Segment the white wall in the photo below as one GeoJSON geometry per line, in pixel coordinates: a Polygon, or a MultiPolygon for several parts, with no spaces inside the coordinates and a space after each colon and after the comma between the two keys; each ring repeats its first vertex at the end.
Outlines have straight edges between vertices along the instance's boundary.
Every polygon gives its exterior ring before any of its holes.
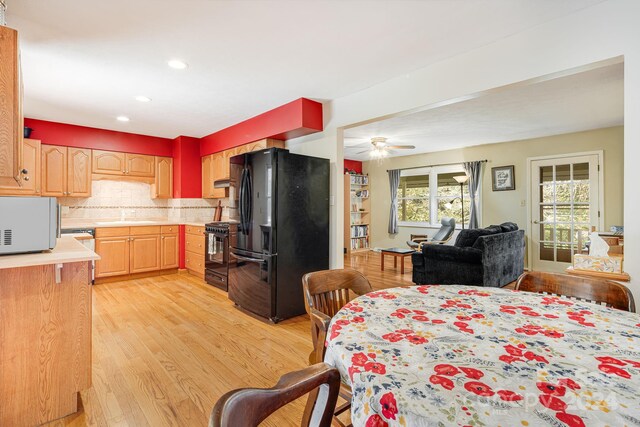
{"type": "Polygon", "coordinates": [[[331,257],[332,267],[340,267],[342,263],[342,217],[336,213],[342,212],[342,167],[335,167],[342,164],[343,140],[337,129],[352,124],[459,98],[494,88],[547,75],[624,55],[625,67],[625,193],[625,264],[633,279],[630,286],[640,302],[640,224],[634,223],[632,212],[640,210],[640,199],[631,183],[640,182],[640,168],[632,166],[640,157],[640,26],[637,21],[640,14],[640,0],[609,0],[482,47],[392,79],[357,93],[334,100],[325,107],[325,132],[289,141],[288,146],[292,151],[319,155],[330,158],[333,166],[332,187],[335,203],[332,207],[332,223],[331,242],[334,252],[331,257]]]}

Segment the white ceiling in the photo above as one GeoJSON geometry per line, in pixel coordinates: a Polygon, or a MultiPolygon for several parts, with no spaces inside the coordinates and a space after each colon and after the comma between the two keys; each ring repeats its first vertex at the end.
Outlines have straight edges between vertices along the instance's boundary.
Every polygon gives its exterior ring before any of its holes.
{"type": "Polygon", "coordinates": [[[369,153],[356,154],[371,147],[369,142],[372,137],[388,137],[388,145],[407,144],[417,146],[412,150],[394,150],[389,156],[400,156],[453,149],[476,145],[526,139],[613,126],[622,125],[624,116],[623,93],[623,64],[616,64],[535,84],[510,86],[470,100],[376,122],[345,130],[345,158],[357,160],[370,160],[369,153]]]}
{"type": "Polygon", "coordinates": [[[318,0],[256,0],[234,1],[198,0],[8,0],[8,25],[20,30],[25,88],[24,114],[29,117],[167,137],[180,135],[203,136],[300,97],[307,97],[323,101],[350,94],[396,76],[478,47],[602,1],[598,0],[412,0],[344,1],[318,0]],[[165,63],[172,58],[184,59],[190,66],[185,72],[169,69],[165,63]],[[144,104],[133,100],[137,94],[153,98],[152,103],[144,104]],[[128,115],[130,123],[115,122],[117,115],[128,115]]]}

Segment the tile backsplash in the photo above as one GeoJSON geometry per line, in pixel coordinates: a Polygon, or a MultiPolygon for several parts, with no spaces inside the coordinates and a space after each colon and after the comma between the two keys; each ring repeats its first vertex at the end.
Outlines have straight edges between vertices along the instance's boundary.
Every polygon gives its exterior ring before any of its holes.
{"type": "MultiPolygon", "coordinates": [[[[122,181],[96,180],[92,182],[92,196],[88,198],[62,198],[58,199],[63,208],[63,218],[121,218],[124,213],[125,219],[138,218],[166,218],[172,220],[196,220],[213,218],[215,207],[219,200],[203,199],[152,199],[150,185],[146,183],[122,181]]],[[[228,206],[228,199],[221,199],[224,207],[228,206]]],[[[224,208],[223,217],[228,217],[228,209],[224,208]]]]}

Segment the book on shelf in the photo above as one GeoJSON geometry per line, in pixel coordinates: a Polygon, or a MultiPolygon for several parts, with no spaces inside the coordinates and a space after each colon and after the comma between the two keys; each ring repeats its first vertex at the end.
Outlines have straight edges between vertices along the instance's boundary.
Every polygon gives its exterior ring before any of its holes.
{"type": "Polygon", "coordinates": [[[350,178],[350,183],[356,185],[368,185],[368,181],[369,177],[366,175],[351,175],[350,178]]]}
{"type": "Polygon", "coordinates": [[[367,236],[366,238],[358,239],[352,239],[351,242],[351,250],[353,250],[364,249],[369,248],[369,239],[367,236]]]}
{"type": "Polygon", "coordinates": [[[369,197],[369,190],[357,190],[353,192],[355,197],[366,198],[364,197],[369,197]]]}
{"type": "Polygon", "coordinates": [[[353,238],[364,237],[368,235],[368,225],[355,225],[351,227],[351,237],[353,238]]]}

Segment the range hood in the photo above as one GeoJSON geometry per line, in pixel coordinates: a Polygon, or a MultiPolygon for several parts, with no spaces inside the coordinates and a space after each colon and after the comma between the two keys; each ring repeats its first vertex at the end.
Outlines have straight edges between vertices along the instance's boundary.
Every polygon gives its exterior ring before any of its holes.
{"type": "Polygon", "coordinates": [[[223,179],[214,181],[214,188],[228,188],[230,187],[232,182],[229,178],[227,178],[223,179]]]}

